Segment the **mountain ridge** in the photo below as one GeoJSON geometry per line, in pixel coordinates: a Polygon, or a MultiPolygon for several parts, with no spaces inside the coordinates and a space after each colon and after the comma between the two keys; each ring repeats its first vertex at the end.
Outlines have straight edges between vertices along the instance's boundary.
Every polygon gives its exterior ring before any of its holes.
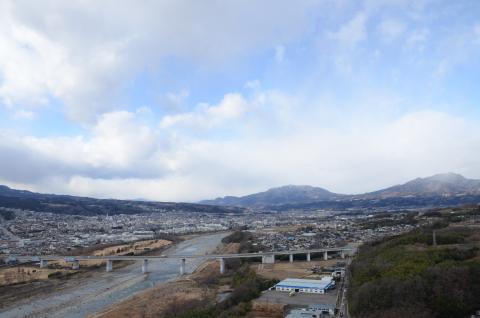
{"type": "Polygon", "coordinates": [[[448,172],[450,173],[436,174],[432,176],[423,178],[417,178],[409,181],[403,184],[397,185],[369,193],[366,195],[394,196],[417,195],[451,195],[463,193],[474,194],[480,194],[480,180],[472,179],[468,179],[459,174],[448,172]]]}
{"type": "Polygon", "coordinates": [[[103,199],[65,195],[35,193],[30,191],[12,189],[4,185],[0,185],[0,208],[7,208],[28,210],[40,212],[47,212],[59,214],[92,215],[134,214],[151,213],[169,211],[173,212],[178,211],[225,214],[226,213],[243,213],[245,208],[237,207],[210,205],[195,203],[173,202],[140,201],[132,200],[103,199]]]}
{"type": "Polygon", "coordinates": [[[232,196],[228,196],[211,200],[204,200],[199,202],[203,204],[228,205],[239,205],[252,206],[261,205],[266,202],[271,202],[275,201],[275,205],[294,203],[302,203],[335,198],[342,195],[331,192],[323,188],[306,185],[287,185],[285,186],[271,188],[265,191],[240,197],[232,196]]]}
{"type": "Polygon", "coordinates": [[[431,206],[448,206],[463,204],[480,204],[480,180],[466,178],[458,174],[452,173],[446,173],[423,178],[417,178],[402,184],[367,193],[350,195],[335,193],[323,188],[306,185],[290,185],[273,188],[261,192],[239,197],[231,196],[209,200],[205,200],[198,203],[166,202],[107,199],[100,199],[67,195],[47,194],[36,193],[25,190],[16,190],[0,184],[0,207],[63,214],[94,215],[108,214],[133,214],[148,213],[160,211],[181,211],[207,213],[241,213],[246,211],[250,208],[265,208],[280,211],[291,209],[321,209],[344,210],[360,208],[385,208],[389,209],[426,207],[431,206]]]}
{"type": "Polygon", "coordinates": [[[290,185],[272,188],[265,191],[244,196],[228,196],[211,200],[204,200],[199,202],[203,204],[222,205],[229,205],[249,207],[258,206],[273,206],[287,204],[296,204],[301,203],[306,204],[315,202],[339,200],[370,199],[392,198],[410,196],[444,196],[464,194],[475,195],[480,195],[480,180],[472,179],[468,179],[459,174],[448,172],[450,173],[437,174],[427,177],[414,179],[402,184],[396,185],[375,191],[361,194],[355,194],[351,195],[335,193],[320,187],[290,185]],[[317,196],[311,195],[309,192],[322,194],[317,196]],[[283,196],[280,200],[275,200],[275,196],[283,196]],[[302,201],[298,193],[304,193],[302,201]],[[308,188],[311,192],[304,190],[308,188]]]}

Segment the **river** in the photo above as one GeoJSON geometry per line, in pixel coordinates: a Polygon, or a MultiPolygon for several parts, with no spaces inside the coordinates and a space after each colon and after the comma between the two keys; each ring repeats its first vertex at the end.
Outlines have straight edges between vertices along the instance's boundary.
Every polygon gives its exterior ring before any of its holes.
{"type": "MultiPolygon", "coordinates": [[[[76,285],[60,292],[50,291],[36,297],[0,310],[0,317],[4,318],[31,317],[63,317],[82,318],[95,313],[107,307],[126,299],[134,294],[161,283],[169,281],[179,276],[180,259],[159,259],[149,261],[148,266],[149,273],[143,274],[141,270],[141,261],[110,272],[99,273],[92,278],[81,281],[76,285]]],[[[203,255],[214,251],[226,233],[203,235],[182,242],[166,250],[161,254],[203,255]]],[[[186,259],[186,272],[191,273],[204,261],[200,259],[186,259]]]]}

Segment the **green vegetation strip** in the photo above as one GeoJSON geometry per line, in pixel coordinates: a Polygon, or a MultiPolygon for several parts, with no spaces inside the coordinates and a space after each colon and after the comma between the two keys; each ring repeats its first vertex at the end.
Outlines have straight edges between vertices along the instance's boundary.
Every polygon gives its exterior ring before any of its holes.
{"type": "Polygon", "coordinates": [[[355,317],[422,317],[426,318],[433,317],[446,318],[465,317],[480,309],[480,267],[478,242],[474,240],[476,231],[466,228],[445,228],[436,230],[437,246],[432,246],[432,229],[420,229],[408,234],[365,245],[360,250],[359,254],[351,264],[351,286],[348,292],[349,305],[350,313],[355,317]]]}

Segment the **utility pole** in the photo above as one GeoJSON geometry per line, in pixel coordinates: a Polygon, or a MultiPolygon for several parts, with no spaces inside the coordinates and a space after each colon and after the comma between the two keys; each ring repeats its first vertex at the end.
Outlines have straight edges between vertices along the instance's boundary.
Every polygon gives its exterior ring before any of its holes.
{"type": "Polygon", "coordinates": [[[432,244],[433,246],[437,246],[436,236],[436,232],[437,231],[433,230],[432,235],[432,244]]]}

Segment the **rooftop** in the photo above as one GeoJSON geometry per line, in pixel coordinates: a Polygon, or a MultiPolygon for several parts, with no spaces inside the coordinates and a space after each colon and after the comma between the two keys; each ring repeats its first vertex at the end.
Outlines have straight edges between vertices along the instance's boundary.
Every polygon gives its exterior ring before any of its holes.
{"type": "Polygon", "coordinates": [[[325,289],[329,287],[333,283],[331,277],[325,277],[320,280],[306,279],[302,279],[288,278],[276,284],[276,286],[280,287],[301,288],[310,288],[325,289]]]}

